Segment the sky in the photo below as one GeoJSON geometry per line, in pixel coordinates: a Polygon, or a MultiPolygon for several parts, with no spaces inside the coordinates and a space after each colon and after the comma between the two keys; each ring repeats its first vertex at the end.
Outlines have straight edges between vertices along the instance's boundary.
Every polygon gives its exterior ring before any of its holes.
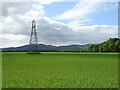
{"type": "Polygon", "coordinates": [[[2,39],[0,42],[1,47],[15,47],[24,45],[29,44],[30,33],[31,29],[31,22],[34,18],[35,19],[37,23],[37,30],[38,41],[39,45],[40,43],[49,45],[53,45],[57,46],[64,45],[77,44],[81,45],[88,44],[97,44],[105,41],[110,38],[113,38],[118,37],[118,3],[117,1],[111,2],[106,1],[102,2],[99,0],[93,0],[93,3],[89,0],[80,0],[75,2],[71,1],[61,1],[49,0],[49,2],[47,1],[41,2],[43,1],[33,2],[4,2],[0,3],[1,6],[2,4],[2,17],[0,17],[1,22],[0,23],[1,30],[0,34],[0,38],[2,39]]]}

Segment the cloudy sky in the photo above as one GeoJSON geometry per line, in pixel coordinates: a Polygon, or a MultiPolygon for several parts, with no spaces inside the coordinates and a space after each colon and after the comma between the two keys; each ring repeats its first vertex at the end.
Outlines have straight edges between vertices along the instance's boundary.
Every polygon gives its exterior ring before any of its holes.
{"type": "Polygon", "coordinates": [[[2,17],[0,17],[2,21],[1,23],[0,21],[0,27],[2,27],[2,32],[0,32],[0,38],[2,38],[2,40],[0,43],[1,47],[14,47],[28,44],[29,42],[31,26],[31,22],[34,18],[37,22],[37,29],[38,39],[39,43],[41,43],[49,45],[56,45],[56,46],[60,45],[81,44],[89,44],[100,43],[107,40],[109,38],[118,37],[118,32],[117,28],[118,22],[118,6],[118,2],[102,2],[99,0],[93,0],[93,2],[90,1],[92,0],[81,0],[74,2],[65,2],[61,1],[57,2],[54,0],[48,0],[50,1],[42,2],[4,2],[0,3],[2,6],[2,17]]]}

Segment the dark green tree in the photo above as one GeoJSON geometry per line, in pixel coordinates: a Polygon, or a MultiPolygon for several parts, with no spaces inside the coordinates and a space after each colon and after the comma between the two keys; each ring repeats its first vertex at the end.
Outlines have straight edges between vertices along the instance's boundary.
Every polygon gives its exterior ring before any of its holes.
{"type": "Polygon", "coordinates": [[[120,52],[120,40],[117,40],[114,46],[114,51],[116,52],[120,52]]]}
{"type": "Polygon", "coordinates": [[[95,44],[90,46],[89,49],[90,52],[120,52],[120,39],[118,38],[111,38],[105,42],[104,42],[100,44],[96,44],[95,46],[95,44]]]}

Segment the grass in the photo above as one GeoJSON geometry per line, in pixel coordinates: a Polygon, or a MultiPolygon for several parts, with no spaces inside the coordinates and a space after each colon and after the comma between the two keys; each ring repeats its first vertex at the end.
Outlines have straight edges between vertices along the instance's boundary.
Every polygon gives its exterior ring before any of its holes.
{"type": "Polygon", "coordinates": [[[30,54],[11,52],[13,53],[3,53],[3,76],[2,81],[3,88],[117,88],[118,86],[118,57],[117,53],[78,53],[58,52],[54,52],[42,53],[42,55],[28,55],[30,54]]]}

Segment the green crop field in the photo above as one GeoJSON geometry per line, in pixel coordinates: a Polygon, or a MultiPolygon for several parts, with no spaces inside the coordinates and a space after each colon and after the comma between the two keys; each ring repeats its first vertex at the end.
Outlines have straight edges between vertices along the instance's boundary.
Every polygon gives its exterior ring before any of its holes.
{"type": "Polygon", "coordinates": [[[116,53],[81,53],[57,52],[53,52],[43,53],[40,55],[31,54],[31,55],[25,53],[7,52],[8,53],[3,53],[3,57],[2,61],[3,65],[2,70],[3,70],[2,79],[2,87],[5,88],[117,88],[118,86],[118,54],[116,53]]]}

